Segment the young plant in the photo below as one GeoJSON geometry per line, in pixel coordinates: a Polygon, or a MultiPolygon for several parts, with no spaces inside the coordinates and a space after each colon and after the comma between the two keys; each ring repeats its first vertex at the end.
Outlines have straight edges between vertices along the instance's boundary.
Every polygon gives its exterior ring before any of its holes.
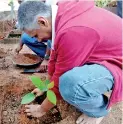
{"type": "MultiPolygon", "coordinates": [[[[49,80],[41,81],[41,79],[39,77],[35,76],[31,76],[29,77],[32,82],[35,86],[36,87],[42,91],[44,92],[48,92],[46,93],[47,95],[47,97],[49,101],[55,105],[56,105],[56,101],[57,102],[55,93],[51,90],[54,86],[54,82],[49,83],[51,82],[49,80]]],[[[28,104],[33,101],[36,97],[36,95],[32,93],[29,93],[25,95],[22,99],[21,104],[28,104]]]]}

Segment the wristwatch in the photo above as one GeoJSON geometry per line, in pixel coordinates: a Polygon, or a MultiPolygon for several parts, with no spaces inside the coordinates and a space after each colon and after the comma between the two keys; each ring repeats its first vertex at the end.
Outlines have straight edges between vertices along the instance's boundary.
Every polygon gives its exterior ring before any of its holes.
{"type": "Polygon", "coordinates": [[[50,56],[46,54],[45,55],[44,59],[49,60],[49,58],[50,56]]]}

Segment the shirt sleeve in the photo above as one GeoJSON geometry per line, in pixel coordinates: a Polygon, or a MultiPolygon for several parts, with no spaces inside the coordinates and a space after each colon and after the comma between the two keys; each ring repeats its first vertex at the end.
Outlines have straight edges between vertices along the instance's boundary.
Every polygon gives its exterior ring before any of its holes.
{"type": "Polygon", "coordinates": [[[21,36],[21,41],[24,45],[25,44],[26,38],[26,36],[27,38],[26,33],[23,33],[21,36]]]}
{"type": "Polygon", "coordinates": [[[55,85],[55,86],[53,89],[56,94],[58,99],[62,98],[61,97],[59,91],[59,77],[63,74],[69,70],[74,69],[72,68],[84,65],[95,49],[99,43],[100,39],[99,35],[98,34],[95,30],[85,27],[74,27],[67,29],[67,30],[64,34],[60,39],[60,40],[57,45],[57,47],[56,49],[52,51],[51,55],[51,59],[49,63],[49,68],[48,72],[52,77],[52,81],[54,81],[55,85]]]}

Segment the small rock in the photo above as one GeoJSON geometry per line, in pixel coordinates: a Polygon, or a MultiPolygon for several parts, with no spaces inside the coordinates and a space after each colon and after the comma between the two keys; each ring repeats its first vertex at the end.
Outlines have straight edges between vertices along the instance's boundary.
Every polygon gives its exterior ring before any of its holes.
{"type": "Polygon", "coordinates": [[[11,122],[14,122],[14,117],[12,117],[10,118],[11,122]]]}
{"type": "Polygon", "coordinates": [[[3,115],[6,116],[8,112],[7,111],[3,111],[3,115]]]}

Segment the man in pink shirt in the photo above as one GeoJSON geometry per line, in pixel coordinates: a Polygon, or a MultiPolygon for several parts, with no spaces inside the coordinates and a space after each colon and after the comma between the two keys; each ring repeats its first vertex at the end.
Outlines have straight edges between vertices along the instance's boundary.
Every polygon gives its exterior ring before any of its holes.
{"type": "MultiPolygon", "coordinates": [[[[99,124],[103,118],[105,116],[109,113],[108,109],[114,104],[121,101],[122,97],[122,33],[122,23],[121,19],[117,16],[103,9],[94,6],[94,1],[73,0],[71,1],[62,1],[57,4],[59,6],[50,6],[38,1],[32,1],[24,2],[20,7],[18,11],[18,21],[20,28],[32,37],[36,36],[39,40],[52,38],[52,51],[51,53],[48,71],[49,79],[55,83],[55,87],[53,89],[57,96],[57,99],[63,98],[66,101],[84,113],[77,119],[76,124],[99,124]],[[109,98],[104,94],[112,89],[111,97],[109,98]]],[[[41,105],[27,105],[26,108],[27,115],[31,115],[35,117],[40,117],[44,115],[47,111],[51,109],[54,105],[49,102],[47,97],[41,105]]],[[[34,92],[39,93],[37,88],[34,92]]]]}

